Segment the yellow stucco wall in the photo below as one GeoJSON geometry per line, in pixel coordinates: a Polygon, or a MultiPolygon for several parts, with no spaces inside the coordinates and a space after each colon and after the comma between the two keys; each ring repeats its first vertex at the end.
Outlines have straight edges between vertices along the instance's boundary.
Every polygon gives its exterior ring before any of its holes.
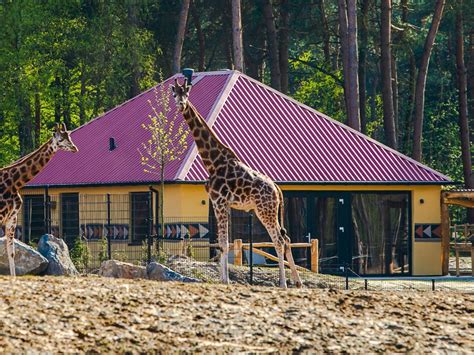
{"type": "MultiPolygon", "coordinates": [[[[411,193],[412,199],[412,253],[413,275],[441,275],[441,242],[415,242],[414,237],[414,224],[440,224],[440,195],[441,187],[437,185],[309,185],[281,185],[282,190],[317,191],[407,191],[411,193]],[[419,202],[422,198],[423,203],[419,202]]],[[[192,222],[207,221],[208,211],[208,198],[204,186],[200,184],[166,184],[165,189],[165,218],[192,218],[192,222]]],[[[55,188],[50,188],[50,195],[75,192],[80,194],[93,195],[109,194],[114,195],[122,195],[122,199],[131,192],[149,191],[148,186],[109,186],[103,187],[55,188]]],[[[98,219],[104,219],[105,211],[99,212],[93,212],[98,219]]],[[[31,194],[34,190],[23,190],[23,194],[31,194]]],[[[119,217],[126,219],[126,215],[119,217]]],[[[57,214],[59,217],[59,206],[58,208],[57,214]]],[[[153,186],[158,189],[157,185],[153,186]]]]}

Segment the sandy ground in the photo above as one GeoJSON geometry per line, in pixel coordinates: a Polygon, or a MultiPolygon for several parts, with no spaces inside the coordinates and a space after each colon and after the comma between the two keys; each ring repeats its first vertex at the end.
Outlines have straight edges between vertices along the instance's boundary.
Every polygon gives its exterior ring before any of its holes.
{"type": "Polygon", "coordinates": [[[6,277],[0,278],[0,352],[121,352],[130,351],[134,353],[155,351],[161,353],[178,350],[186,352],[230,352],[332,351],[363,352],[396,351],[474,352],[474,294],[445,292],[341,291],[322,289],[293,289],[283,290],[271,287],[232,285],[165,283],[143,280],[108,279],[91,276],[74,278],[52,277],[22,277],[13,282],[6,277]]]}

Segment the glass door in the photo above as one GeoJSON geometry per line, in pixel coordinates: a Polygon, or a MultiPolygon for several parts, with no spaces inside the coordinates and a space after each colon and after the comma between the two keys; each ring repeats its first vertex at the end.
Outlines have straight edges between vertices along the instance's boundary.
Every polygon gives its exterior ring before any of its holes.
{"type": "MultiPolygon", "coordinates": [[[[351,231],[350,220],[350,195],[346,193],[312,192],[287,192],[285,196],[285,226],[291,238],[292,242],[307,242],[311,239],[319,239],[319,264],[320,272],[325,273],[338,273],[342,272],[341,267],[350,261],[350,235],[351,231]]],[[[301,264],[310,260],[307,250],[301,248],[293,250],[295,258],[301,264]]]]}

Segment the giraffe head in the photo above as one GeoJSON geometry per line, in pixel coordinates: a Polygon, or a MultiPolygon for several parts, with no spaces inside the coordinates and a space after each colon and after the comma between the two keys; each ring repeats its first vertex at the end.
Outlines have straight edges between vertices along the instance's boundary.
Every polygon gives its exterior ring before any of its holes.
{"type": "Polygon", "coordinates": [[[72,142],[69,130],[68,132],[64,123],[60,123],[62,124],[56,124],[55,129],[55,131],[53,135],[53,142],[57,148],[57,149],[67,151],[73,152],[77,152],[79,150],[78,149],[74,143],[72,142]]]}
{"type": "Polygon", "coordinates": [[[175,85],[171,87],[173,95],[174,98],[177,106],[180,112],[184,112],[187,106],[188,102],[189,93],[192,87],[192,85],[188,85],[187,80],[187,79],[184,80],[184,84],[182,85],[178,84],[178,80],[176,77],[175,81],[175,85]]]}

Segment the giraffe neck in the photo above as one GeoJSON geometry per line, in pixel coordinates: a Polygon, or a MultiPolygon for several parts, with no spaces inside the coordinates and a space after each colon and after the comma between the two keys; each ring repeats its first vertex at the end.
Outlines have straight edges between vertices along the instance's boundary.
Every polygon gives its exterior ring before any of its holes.
{"type": "Polygon", "coordinates": [[[215,172],[216,167],[230,159],[240,160],[232,149],[228,147],[219,139],[211,128],[207,124],[205,120],[191,103],[188,101],[187,108],[183,111],[183,115],[192,133],[200,155],[206,168],[211,175],[215,172]]]}
{"type": "Polygon", "coordinates": [[[13,192],[17,192],[36,176],[44,167],[54,155],[58,149],[56,144],[52,138],[36,150],[12,165],[2,169],[3,176],[7,175],[5,180],[12,180],[7,185],[11,186],[13,192]]]}

